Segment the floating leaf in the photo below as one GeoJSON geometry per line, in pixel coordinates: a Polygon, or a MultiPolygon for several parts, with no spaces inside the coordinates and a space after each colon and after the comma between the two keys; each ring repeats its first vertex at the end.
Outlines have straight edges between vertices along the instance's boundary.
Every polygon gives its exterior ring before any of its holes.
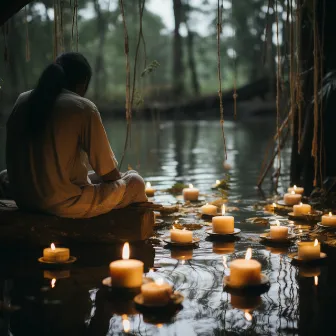
{"type": "Polygon", "coordinates": [[[214,205],[218,207],[220,207],[224,204],[228,202],[228,200],[227,199],[219,198],[221,199],[217,199],[209,203],[209,204],[214,205]]]}
{"type": "Polygon", "coordinates": [[[184,188],[188,188],[188,186],[183,183],[178,182],[174,184],[171,188],[167,189],[167,193],[168,192],[172,194],[176,194],[181,193],[184,188]]]}
{"type": "Polygon", "coordinates": [[[246,223],[247,222],[258,225],[267,225],[269,224],[269,220],[265,218],[259,217],[254,217],[246,219],[246,223]]]}

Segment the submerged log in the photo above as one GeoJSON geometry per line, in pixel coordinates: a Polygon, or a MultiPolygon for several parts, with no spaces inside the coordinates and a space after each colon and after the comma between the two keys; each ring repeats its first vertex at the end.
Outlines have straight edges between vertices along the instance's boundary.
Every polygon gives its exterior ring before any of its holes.
{"type": "Polygon", "coordinates": [[[20,211],[16,206],[14,201],[1,201],[8,206],[0,206],[0,244],[13,243],[22,243],[30,245],[48,246],[52,242],[59,244],[84,243],[109,243],[119,241],[136,241],[148,239],[153,233],[154,219],[154,214],[152,210],[145,207],[130,207],[122,209],[114,210],[106,214],[92,218],[84,219],[79,219],[61,218],[54,216],[24,212],[20,211]]]}

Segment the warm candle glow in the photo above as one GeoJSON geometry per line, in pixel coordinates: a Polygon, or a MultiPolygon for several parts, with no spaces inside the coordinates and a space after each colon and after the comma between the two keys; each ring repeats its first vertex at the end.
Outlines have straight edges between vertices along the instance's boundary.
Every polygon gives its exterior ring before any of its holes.
{"type": "Polygon", "coordinates": [[[126,314],[122,315],[122,317],[123,321],[122,321],[124,332],[126,332],[126,333],[130,331],[130,323],[128,319],[126,314]]]}
{"type": "Polygon", "coordinates": [[[292,195],[295,195],[295,191],[293,189],[291,192],[292,195]]]}
{"type": "Polygon", "coordinates": [[[51,249],[54,250],[56,249],[55,244],[53,242],[51,245],[51,249]]]}
{"type": "Polygon", "coordinates": [[[276,219],[275,224],[276,226],[280,226],[280,222],[277,220],[276,219]]]}
{"type": "Polygon", "coordinates": [[[223,256],[223,262],[224,268],[228,268],[227,264],[227,260],[226,256],[223,256]]]}
{"type": "Polygon", "coordinates": [[[151,188],[151,183],[149,182],[146,183],[146,188],[151,188]]]}
{"type": "Polygon", "coordinates": [[[157,324],[157,326],[156,324],[157,328],[162,328],[163,326],[163,324],[157,324]]]}
{"type": "Polygon", "coordinates": [[[155,283],[158,285],[163,285],[164,282],[162,278],[157,278],[159,279],[155,279],[155,283]]]}
{"type": "Polygon", "coordinates": [[[225,214],[225,209],[226,211],[225,206],[223,203],[222,210],[222,216],[226,215],[225,214]]]}
{"type": "Polygon", "coordinates": [[[271,205],[275,208],[276,207],[276,203],[274,203],[271,205]]]}
{"type": "Polygon", "coordinates": [[[252,315],[247,311],[245,311],[244,316],[245,317],[247,321],[251,321],[252,319],[252,315]]]}
{"type": "Polygon", "coordinates": [[[130,243],[126,242],[123,247],[122,255],[122,259],[126,260],[129,259],[130,255],[130,249],[129,244],[130,243]]]}
{"type": "Polygon", "coordinates": [[[314,282],[315,286],[318,286],[318,276],[314,276],[314,282]]]}
{"type": "Polygon", "coordinates": [[[248,248],[246,252],[245,259],[246,260],[250,260],[252,256],[252,249],[250,248],[248,248]]]}
{"type": "Polygon", "coordinates": [[[189,188],[193,188],[193,184],[189,184],[189,188]]]}
{"type": "Polygon", "coordinates": [[[51,288],[54,288],[56,283],[56,279],[54,277],[51,281],[51,288]]]}
{"type": "Polygon", "coordinates": [[[181,263],[183,266],[185,264],[185,260],[182,260],[181,263]]]}
{"type": "Polygon", "coordinates": [[[176,220],[175,219],[174,224],[179,224],[178,220],[176,220]]]}
{"type": "Polygon", "coordinates": [[[332,212],[329,212],[329,216],[331,217],[332,216],[332,212]]]}
{"type": "Polygon", "coordinates": [[[299,206],[302,206],[303,204],[304,203],[300,202],[299,206]]]}
{"type": "Polygon", "coordinates": [[[216,185],[219,185],[220,184],[220,180],[216,180],[216,185]]]}
{"type": "Polygon", "coordinates": [[[295,191],[297,188],[297,186],[295,184],[293,188],[295,191]]]}
{"type": "Polygon", "coordinates": [[[318,241],[319,240],[315,239],[314,244],[314,246],[317,246],[318,245],[318,241]]]}

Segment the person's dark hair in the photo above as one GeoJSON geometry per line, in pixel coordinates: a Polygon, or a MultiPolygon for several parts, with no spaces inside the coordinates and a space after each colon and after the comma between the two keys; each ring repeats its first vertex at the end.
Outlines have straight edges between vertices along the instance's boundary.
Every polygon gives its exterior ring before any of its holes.
{"type": "Polygon", "coordinates": [[[57,98],[64,88],[74,92],[77,85],[86,83],[88,84],[92,75],[92,70],[90,65],[87,60],[82,54],[74,52],[69,52],[61,55],[56,59],[55,63],[48,65],[42,73],[34,90],[30,94],[28,101],[28,106],[29,114],[28,121],[29,133],[35,136],[43,132],[46,123],[53,108],[53,106],[57,98]]]}

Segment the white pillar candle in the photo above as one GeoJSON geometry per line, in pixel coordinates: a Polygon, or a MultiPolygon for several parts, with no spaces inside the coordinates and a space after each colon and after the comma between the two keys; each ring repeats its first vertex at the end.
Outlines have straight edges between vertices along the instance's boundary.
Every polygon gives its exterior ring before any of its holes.
{"type": "Polygon", "coordinates": [[[320,257],[320,244],[316,238],[314,242],[298,242],[298,255],[299,259],[308,260],[312,260],[321,258],[320,257]]]}
{"type": "Polygon", "coordinates": [[[171,240],[172,242],[183,243],[191,243],[193,239],[193,232],[185,229],[179,230],[181,229],[177,229],[173,226],[174,227],[170,230],[170,234],[171,240]]]}
{"type": "Polygon", "coordinates": [[[286,239],[288,236],[288,227],[284,226],[281,226],[279,222],[275,225],[270,226],[270,237],[273,239],[286,239]]]}
{"type": "Polygon", "coordinates": [[[170,284],[166,283],[161,279],[158,279],[153,282],[148,283],[141,286],[141,292],[145,304],[149,304],[153,305],[162,306],[167,304],[170,302],[172,293],[172,287],[170,284]]]}
{"type": "Polygon", "coordinates": [[[146,192],[147,197],[153,197],[155,193],[156,190],[152,187],[150,182],[147,182],[146,185],[145,190],[145,194],[146,192]]]}
{"type": "Polygon", "coordinates": [[[328,215],[323,215],[322,218],[322,224],[332,226],[336,226],[336,215],[333,215],[330,211],[328,215]]]}
{"type": "Polygon", "coordinates": [[[257,261],[251,259],[252,250],[249,248],[246,254],[245,259],[237,259],[230,263],[230,285],[233,287],[240,287],[252,285],[256,285],[260,284],[261,278],[261,264],[257,261]]]}
{"type": "Polygon", "coordinates": [[[124,243],[122,256],[123,260],[118,260],[110,263],[109,267],[110,269],[110,273],[112,280],[112,286],[115,287],[134,288],[141,287],[143,281],[143,277],[144,265],[141,261],[133,259],[129,259],[130,251],[128,243],[124,243]]]}
{"type": "Polygon", "coordinates": [[[201,207],[201,213],[207,215],[213,215],[213,216],[217,215],[217,207],[213,205],[207,203],[207,204],[201,207]]]}
{"type": "Polygon", "coordinates": [[[227,234],[235,232],[234,231],[234,217],[232,216],[225,216],[225,205],[223,205],[222,208],[222,216],[216,216],[212,218],[213,233],[223,234],[227,234]]]}
{"type": "Polygon", "coordinates": [[[56,248],[54,244],[55,243],[52,243],[50,248],[45,248],[43,251],[43,258],[45,261],[54,262],[64,262],[70,259],[70,252],[68,248],[56,248]]]}
{"type": "Polygon", "coordinates": [[[305,215],[310,213],[311,211],[311,206],[308,204],[304,204],[301,202],[300,204],[296,205],[293,206],[293,211],[295,216],[301,215],[305,215]]]}
{"type": "Polygon", "coordinates": [[[199,191],[196,187],[195,189],[192,184],[189,184],[189,188],[184,188],[183,191],[183,196],[185,201],[198,201],[199,191]]]}
{"type": "Polygon", "coordinates": [[[285,204],[289,205],[293,205],[298,204],[301,200],[302,196],[301,194],[297,194],[293,191],[290,193],[286,193],[284,196],[284,200],[285,204]]]}
{"type": "Polygon", "coordinates": [[[304,191],[304,188],[300,187],[298,187],[295,185],[292,187],[288,188],[288,193],[290,193],[293,191],[295,192],[293,193],[300,194],[302,195],[304,191]]]}

